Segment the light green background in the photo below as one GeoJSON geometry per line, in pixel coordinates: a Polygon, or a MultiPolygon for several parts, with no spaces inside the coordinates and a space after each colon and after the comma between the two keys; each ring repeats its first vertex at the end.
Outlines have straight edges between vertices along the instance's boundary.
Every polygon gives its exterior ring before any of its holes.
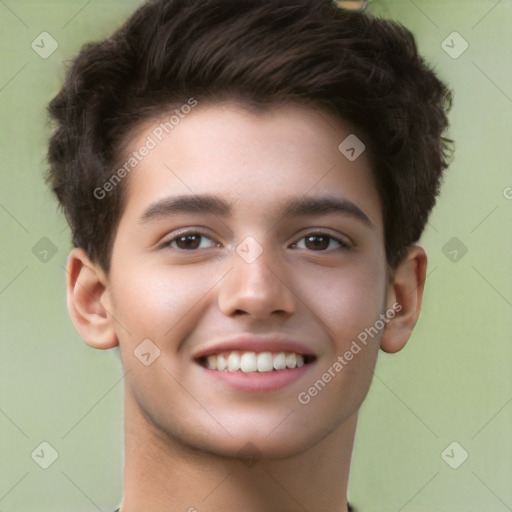
{"type": "MultiPolygon", "coordinates": [[[[504,512],[512,510],[512,236],[512,173],[512,0],[466,1],[374,0],[371,10],[399,20],[415,32],[421,51],[456,92],[450,136],[457,142],[456,158],[446,175],[441,197],[422,241],[429,252],[429,271],[422,317],[407,348],[395,355],[381,354],[370,394],[362,409],[352,466],[350,497],[362,512],[504,512]],[[455,440],[470,456],[457,470],[449,467],[440,455],[455,440]],[[442,42],[456,30],[470,46],[455,60],[442,49],[442,42]],[[443,247],[454,236],[467,247],[467,254],[454,263],[443,252],[443,247]]],[[[0,72],[1,165],[0,202],[1,253],[0,288],[0,423],[1,445],[0,472],[0,510],[4,512],[112,511],[122,496],[122,372],[116,354],[89,349],[75,333],[67,314],[64,289],[66,256],[70,246],[68,229],[42,179],[49,128],[44,107],[61,85],[65,66],[83,43],[108,35],[141,1],[48,1],[0,0],[2,66],[0,72]],[[44,471],[30,456],[43,440],[51,444],[60,455],[53,465],[44,471]],[[42,31],[50,33],[60,47],[44,60],[30,46],[42,31]],[[36,258],[31,248],[43,237],[49,238],[59,251],[45,263],[36,258]]]]}

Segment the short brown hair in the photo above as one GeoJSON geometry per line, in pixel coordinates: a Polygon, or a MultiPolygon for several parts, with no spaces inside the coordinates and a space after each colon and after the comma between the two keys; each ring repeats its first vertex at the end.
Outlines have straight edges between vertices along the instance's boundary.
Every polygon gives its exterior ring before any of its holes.
{"type": "Polygon", "coordinates": [[[102,200],[96,198],[93,192],[113,175],[123,138],[144,120],[185,103],[192,97],[201,103],[233,99],[261,108],[281,102],[298,102],[320,107],[355,126],[369,150],[374,178],[382,202],[387,260],[392,267],[402,259],[408,246],[419,239],[438,194],[441,176],[448,163],[450,141],[443,136],[448,124],[446,114],[451,105],[451,93],[419,55],[412,33],[397,23],[367,15],[346,15],[336,10],[329,2],[320,0],[155,0],[145,4],[112,36],[100,42],[86,45],[75,59],[61,90],[49,105],[49,111],[56,124],[49,146],[49,181],[62,206],[72,230],[74,245],[81,247],[108,272],[112,245],[123,207],[124,187],[118,186],[102,200]]]}

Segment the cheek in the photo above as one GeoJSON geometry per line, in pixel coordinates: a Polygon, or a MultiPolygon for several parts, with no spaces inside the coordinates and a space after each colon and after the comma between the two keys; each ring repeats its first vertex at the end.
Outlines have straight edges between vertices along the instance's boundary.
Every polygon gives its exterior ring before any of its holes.
{"type": "Polygon", "coordinates": [[[303,276],[302,285],[305,289],[316,290],[309,294],[310,304],[314,304],[313,313],[332,342],[330,349],[323,354],[318,366],[318,371],[301,391],[297,398],[307,416],[308,428],[313,429],[319,424],[330,425],[334,428],[358,410],[368,391],[372,379],[380,344],[381,331],[372,330],[384,309],[386,280],[385,266],[376,261],[363,261],[360,266],[355,265],[345,270],[341,268],[334,270],[331,275],[324,275],[324,279],[307,279],[303,276]]]}
{"type": "Polygon", "coordinates": [[[354,258],[352,264],[331,269],[327,272],[323,270],[315,274],[304,272],[299,274],[299,286],[304,302],[312,311],[324,327],[330,337],[335,341],[336,349],[340,350],[366,328],[374,325],[385,304],[386,274],[384,260],[376,257],[354,258]]]}
{"type": "MultiPolygon", "coordinates": [[[[118,332],[121,342],[127,341],[127,331],[132,343],[138,343],[142,340],[148,338],[155,341],[158,345],[171,339],[175,339],[178,332],[182,332],[185,327],[195,323],[209,292],[215,285],[215,272],[182,267],[156,266],[140,269],[124,276],[122,280],[113,279],[112,292],[113,314],[116,319],[126,329],[118,328],[118,332]]],[[[167,349],[173,349],[168,344],[167,349]]]]}

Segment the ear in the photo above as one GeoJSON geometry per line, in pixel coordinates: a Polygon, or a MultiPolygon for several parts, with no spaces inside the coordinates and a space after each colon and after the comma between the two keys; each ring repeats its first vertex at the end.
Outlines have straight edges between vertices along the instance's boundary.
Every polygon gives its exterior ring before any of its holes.
{"type": "Polygon", "coordinates": [[[395,316],[387,323],[381,338],[381,349],[386,352],[391,353],[397,352],[405,346],[419,317],[426,275],[427,257],[425,250],[417,244],[410,247],[406,256],[398,266],[391,272],[390,283],[387,295],[387,308],[395,312],[395,316]]]}
{"type": "Polygon", "coordinates": [[[69,253],[67,265],[67,302],[70,315],[75,328],[89,346],[100,349],[107,349],[119,345],[114,329],[112,317],[107,309],[110,305],[107,286],[108,278],[99,265],[92,263],[84,251],[79,248],[75,248],[69,253]]]}

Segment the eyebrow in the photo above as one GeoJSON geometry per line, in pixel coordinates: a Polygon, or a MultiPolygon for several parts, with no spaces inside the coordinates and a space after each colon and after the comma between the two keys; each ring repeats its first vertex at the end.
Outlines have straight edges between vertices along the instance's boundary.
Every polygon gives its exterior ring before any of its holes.
{"type": "Polygon", "coordinates": [[[202,196],[193,195],[189,196],[185,196],[167,197],[152,204],[146,209],[142,215],[141,220],[144,223],[161,219],[173,214],[182,213],[208,213],[222,217],[229,217],[231,214],[231,206],[225,201],[216,197],[206,195],[202,196]]]}
{"type": "MultiPolygon", "coordinates": [[[[223,199],[209,195],[181,195],[183,196],[170,197],[159,200],[149,206],[144,212],[141,218],[142,223],[159,220],[174,214],[186,213],[193,214],[211,214],[226,218],[232,215],[232,205],[223,199]]],[[[347,199],[331,196],[323,196],[315,198],[293,198],[287,202],[281,212],[282,218],[314,215],[339,214],[356,219],[371,227],[373,224],[368,216],[355,204],[347,199]]]]}
{"type": "Polygon", "coordinates": [[[371,227],[373,224],[368,216],[364,213],[362,209],[352,202],[346,199],[332,196],[324,196],[316,198],[295,198],[290,200],[285,207],[283,213],[285,217],[316,215],[323,215],[337,213],[358,220],[371,227]]]}

